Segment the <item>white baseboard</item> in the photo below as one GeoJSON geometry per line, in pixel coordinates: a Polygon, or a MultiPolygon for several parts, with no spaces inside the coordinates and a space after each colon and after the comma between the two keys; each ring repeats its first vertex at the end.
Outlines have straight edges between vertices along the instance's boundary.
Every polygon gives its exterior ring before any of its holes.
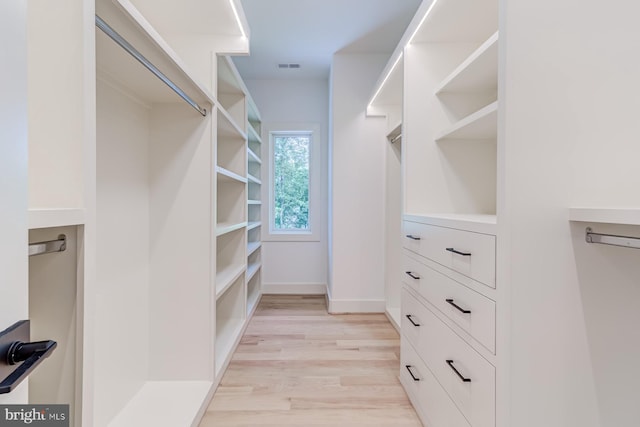
{"type": "Polygon", "coordinates": [[[327,285],[323,283],[262,283],[262,294],[277,294],[300,295],[325,295],[327,291],[327,285]]]}
{"type": "Polygon", "coordinates": [[[327,291],[326,296],[328,312],[332,314],[353,313],[385,313],[386,307],[385,300],[357,300],[333,299],[329,288],[327,286],[327,291]]]}

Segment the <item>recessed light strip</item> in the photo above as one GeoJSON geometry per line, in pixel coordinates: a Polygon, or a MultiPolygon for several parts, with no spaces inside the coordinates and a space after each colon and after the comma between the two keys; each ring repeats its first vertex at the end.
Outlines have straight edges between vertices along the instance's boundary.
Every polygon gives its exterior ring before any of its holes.
{"type": "Polygon", "coordinates": [[[426,19],[429,15],[438,1],[439,0],[433,0],[433,1],[418,25],[409,39],[405,46],[409,45],[413,40],[416,35],[419,31],[424,23],[426,19]]]}
{"type": "Polygon", "coordinates": [[[370,107],[374,102],[380,93],[382,89],[402,58],[403,56],[403,52],[401,51],[398,57],[378,88],[376,92],[369,103],[370,107]]]}
{"type": "Polygon", "coordinates": [[[243,38],[247,37],[241,20],[236,7],[235,5],[235,1],[233,0],[229,0],[229,2],[232,8],[238,27],[239,27],[242,34],[243,38]]]}

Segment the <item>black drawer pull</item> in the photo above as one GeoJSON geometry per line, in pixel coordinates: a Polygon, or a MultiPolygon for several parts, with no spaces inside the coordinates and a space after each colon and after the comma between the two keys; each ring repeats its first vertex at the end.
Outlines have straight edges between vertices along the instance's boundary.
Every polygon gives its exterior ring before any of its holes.
{"type": "Polygon", "coordinates": [[[409,234],[407,235],[406,236],[406,237],[412,240],[418,241],[422,239],[420,237],[409,234]]]}
{"type": "Polygon", "coordinates": [[[446,302],[453,306],[454,307],[461,312],[466,314],[470,314],[471,312],[470,310],[466,310],[462,308],[456,304],[455,303],[453,299],[446,299],[446,302]]]}
{"type": "Polygon", "coordinates": [[[412,315],[408,315],[410,314],[406,315],[406,317],[414,326],[419,327],[420,325],[419,323],[415,323],[413,319],[412,320],[412,315]]]}
{"type": "Polygon", "coordinates": [[[463,382],[471,382],[471,379],[467,378],[466,378],[457,370],[453,364],[455,362],[452,360],[446,360],[446,362],[457,375],[463,382]]]}
{"type": "Polygon", "coordinates": [[[419,280],[420,278],[420,276],[418,276],[414,275],[411,271],[406,271],[406,274],[411,277],[411,278],[415,280],[419,280]]]}
{"type": "Polygon", "coordinates": [[[471,256],[472,254],[468,252],[461,252],[457,250],[454,248],[446,248],[446,252],[447,251],[463,256],[471,256]]]}
{"type": "Polygon", "coordinates": [[[414,381],[420,381],[420,378],[415,376],[411,369],[414,366],[409,365],[405,365],[406,368],[410,374],[414,381]]]}

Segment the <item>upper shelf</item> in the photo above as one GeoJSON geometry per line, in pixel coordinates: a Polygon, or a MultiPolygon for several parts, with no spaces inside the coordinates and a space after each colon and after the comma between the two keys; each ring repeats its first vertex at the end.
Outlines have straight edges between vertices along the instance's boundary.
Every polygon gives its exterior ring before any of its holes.
{"type": "Polygon", "coordinates": [[[222,38],[249,39],[249,29],[240,0],[192,0],[170,1],[146,0],[116,0],[124,5],[133,3],[163,35],[178,34],[205,36],[222,38]]]}
{"type": "Polygon", "coordinates": [[[248,138],[252,141],[260,143],[262,143],[262,141],[261,137],[256,130],[252,125],[249,125],[248,128],[248,138]]]}
{"type": "Polygon", "coordinates": [[[28,214],[28,221],[29,229],[33,229],[59,227],[73,225],[81,225],[85,223],[85,209],[29,209],[28,214]]]}
{"type": "Polygon", "coordinates": [[[242,130],[237,122],[233,118],[222,106],[218,105],[217,112],[218,110],[218,116],[217,131],[219,137],[235,138],[245,140],[247,139],[247,134],[242,130]]]}
{"type": "Polygon", "coordinates": [[[435,90],[436,94],[451,92],[457,93],[464,92],[484,92],[497,91],[498,65],[498,32],[496,32],[484,43],[476,50],[441,83],[435,90]]]}
{"type": "Polygon", "coordinates": [[[575,221],[590,222],[616,224],[631,225],[640,225],[640,208],[602,208],[580,207],[569,208],[569,221],[575,221]]]}
{"type": "Polygon", "coordinates": [[[485,139],[495,139],[497,136],[497,118],[498,102],[496,101],[459,121],[450,128],[435,138],[436,141],[450,140],[485,139]]]}
{"type": "MultiPolygon", "coordinates": [[[[96,13],[101,19],[130,44],[143,56],[156,67],[170,80],[196,102],[203,106],[213,105],[214,101],[213,95],[195,77],[182,60],[138,10],[129,1],[121,0],[118,4],[108,0],[97,0],[96,5],[96,13]]],[[[142,102],[151,104],[181,101],[180,97],[166,85],[153,75],[141,64],[100,30],[96,28],[96,60],[99,76],[108,82],[117,84],[142,102]]]]}
{"type": "MultiPolygon", "coordinates": [[[[442,1],[434,0],[430,2],[424,2],[408,29],[409,36],[406,42],[423,43],[462,42],[483,42],[498,29],[498,0],[452,0],[442,1]]],[[[406,39],[406,33],[402,41],[406,39]]]]}

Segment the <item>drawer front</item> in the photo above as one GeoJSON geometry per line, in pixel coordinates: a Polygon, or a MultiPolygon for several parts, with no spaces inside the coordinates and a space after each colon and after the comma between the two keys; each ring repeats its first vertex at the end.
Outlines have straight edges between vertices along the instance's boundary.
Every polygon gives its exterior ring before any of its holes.
{"type": "Polygon", "coordinates": [[[420,328],[422,324],[423,308],[417,299],[403,289],[401,297],[401,329],[403,338],[410,342],[415,348],[420,348],[421,333],[420,328]]]}
{"type": "Polygon", "coordinates": [[[412,222],[404,221],[404,230],[403,246],[409,250],[428,258],[457,272],[480,282],[495,289],[495,236],[412,222]]]}
{"type": "MultiPolygon", "coordinates": [[[[475,427],[495,427],[495,368],[434,315],[430,310],[418,302],[417,310],[420,320],[419,335],[419,344],[416,348],[423,361],[433,374],[471,425],[475,427]]],[[[403,299],[415,299],[407,290],[403,289],[403,299]]]]}
{"type": "Polygon", "coordinates": [[[433,375],[426,367],[411,344],[403,337],[401,343],[401,363],[400,380],[416,409],[426,426],[433,427],[471,427],[433,375]]]}
{"type": "Polygon", "coordinates": [[[403,258],[404,264],[403,278],[404,282],[437,308],[461,328],[471,335],[490,351],[495,353],[495,326],[496,310],[494,301],[440,273],[423,264],[405,253],[403,258]]]}

